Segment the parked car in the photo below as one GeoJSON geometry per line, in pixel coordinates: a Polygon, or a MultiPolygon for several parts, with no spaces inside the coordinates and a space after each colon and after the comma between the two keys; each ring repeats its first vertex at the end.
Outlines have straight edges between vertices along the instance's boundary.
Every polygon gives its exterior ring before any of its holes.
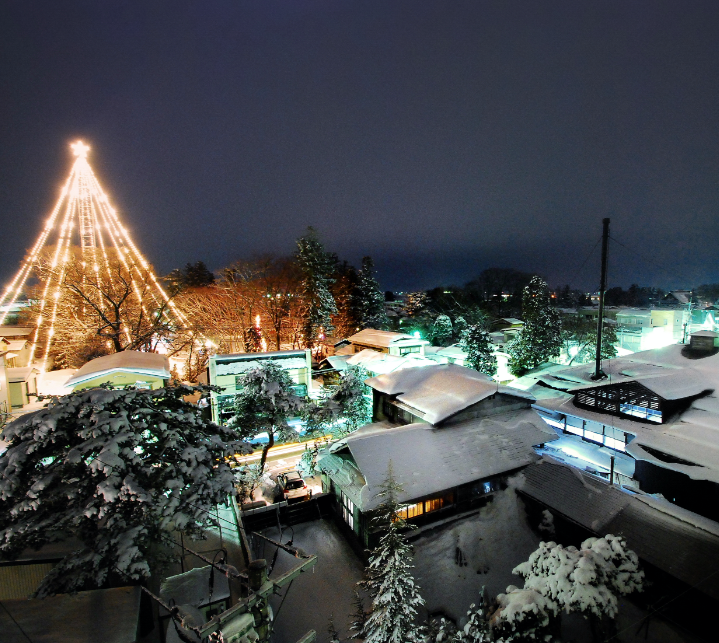
{"type": "Polygon", "coordinates": [[[280,473],[277,477],[277,484],[275,494],[275,501],[278,502],[284,500],[291,502],[295,502],[309,499],[312,494],[298,471],[293,470],[284,473],[280,473]]]}

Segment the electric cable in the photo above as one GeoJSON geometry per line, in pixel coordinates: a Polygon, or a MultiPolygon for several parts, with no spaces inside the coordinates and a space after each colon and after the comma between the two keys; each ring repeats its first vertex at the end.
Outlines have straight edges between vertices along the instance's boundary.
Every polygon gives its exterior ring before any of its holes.
{"type": "Polygon", "coordinates": [[[31,643],[33,643],[29,636],[27,634],[5,606],[1,600],[0,605],[5,611],[16,626],[27,640],[31,643]]]}

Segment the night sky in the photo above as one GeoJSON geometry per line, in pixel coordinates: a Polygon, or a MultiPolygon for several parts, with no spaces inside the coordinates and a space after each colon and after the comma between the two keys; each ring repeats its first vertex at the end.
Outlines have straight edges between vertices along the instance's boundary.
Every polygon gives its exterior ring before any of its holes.
{"type": "Polygon", "coordinates": [[[160,2],[0,0],[0,220],[2,224],[1,282],[9,281],[56,199],[73,161],[67,144],[80,136],[93,147],[89,160],[141,250],[162,274],[191,261],[204,260],[213,270],[262,252],[289,253],[308,224],[317,227],[328,249],[356,264],[365,253],[374,256],[382,288],[400,290],[464,283],[489,266],[511,267],[541,273],[554,285],[566,283],[588,289],[597,287],[599,264],[601,218],[613,218],[609,285],[691,286],[719,280],[719,10],[718,0],[662,2],[503,1],[262,1],[160,2]]]}

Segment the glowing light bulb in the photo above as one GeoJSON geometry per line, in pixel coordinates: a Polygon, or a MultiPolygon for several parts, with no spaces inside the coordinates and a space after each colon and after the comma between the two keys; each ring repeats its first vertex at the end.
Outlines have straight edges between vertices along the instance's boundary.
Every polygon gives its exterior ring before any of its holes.
{"type": "Polygon", "coordinates": [[[74,156],[81,158],[86,158],[90,148],[89,146],[85,145],[83,141],[79,140],[69,146],[72,148],[74,156]]]}

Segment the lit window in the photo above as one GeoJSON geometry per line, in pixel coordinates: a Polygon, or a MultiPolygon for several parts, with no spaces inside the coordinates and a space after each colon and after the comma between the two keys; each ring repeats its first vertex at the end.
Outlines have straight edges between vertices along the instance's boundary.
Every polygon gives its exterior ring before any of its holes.
{"type": "Polygon", "coordinates": [[[354,505],[352,501],[346,496],[344,492],[341,492],[342,512],[343,518],[352,529],[354,529],[354,505]]]}

